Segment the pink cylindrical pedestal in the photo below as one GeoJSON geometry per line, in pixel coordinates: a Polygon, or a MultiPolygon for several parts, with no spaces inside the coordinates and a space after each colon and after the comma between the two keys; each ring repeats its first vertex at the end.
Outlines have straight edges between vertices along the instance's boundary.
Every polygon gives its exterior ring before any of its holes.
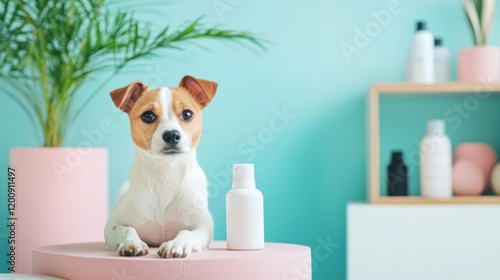
{"type": "Polygon", "coordinates": [[[475,47],[461,50],[458,55],[458,69],[457,80],[460,82],[480,82],[484,83],[491,82],[500,82],[500,49],[495,46],[477,46],[475,47]]]}
{"type": "Polygon", "coordinates": [[[15,224],[15,273],[32,273],[32,250],[36,247],[55,244],[97,241],[103,240],[103,231],[107,216],[108,202],[108,163],[107,150],[102,148],[16,148],[11,150],[10,158],[11,166],[15,171],[15,208],[10,212],[12,220],[15,224]]]}
{"type": "Polygon", "coordinates": [[[163,279],[190,280],[194,279],[241,280],[266,280],[289,279],[311,280],[311,252],[309,247],[297,245],[278,243],[265,243],[264,250],[248,251],[230,251],[226,249],[226,242],[218,241],[212,241],[209,250],[193,253],[186,258],[178,259],[162,259],[157,254],[157,248],[150,248],[149,255],[138,257],[119,257],[115,251],[108,251],[104,249],[104,243],[85,243],[49,246],[35,249],[33,253],[33,272],[46,275],[75,280],[102,279],[163,279]]]}

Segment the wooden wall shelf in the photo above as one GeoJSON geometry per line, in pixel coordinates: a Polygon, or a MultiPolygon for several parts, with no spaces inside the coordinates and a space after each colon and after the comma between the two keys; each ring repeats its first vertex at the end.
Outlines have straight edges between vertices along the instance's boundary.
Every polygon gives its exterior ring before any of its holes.
{"type": "Polygon", "coordinates": [[[428,84],[400,83],[394,83],[374,84],[371,88],[368,94],[368,122],[368,160],[368,194],[370,203],[383,204],[466,204],[500,204],[500,196],[456,196],[446,200],[432,199],[424,197],[413,196],[403,197],[395,197],[381,196],[380,192],[381,188],[380,184],[381,180],[380,153],[380,95],[385,94],[415,94],[419,95],[432,94],[475,94],[479,95],[494,94],[500,94],[500,83],[462,83],[454,82],[452,83],[428,84]]]}
{"type": "Polygon", "coordinates": [[[398,197],[387,197],[379,196],[370,202],[377,204],[500,204],[500,196],[455,196],[450,199],[441,199],[443,200],[416,196],[398,197]]]}

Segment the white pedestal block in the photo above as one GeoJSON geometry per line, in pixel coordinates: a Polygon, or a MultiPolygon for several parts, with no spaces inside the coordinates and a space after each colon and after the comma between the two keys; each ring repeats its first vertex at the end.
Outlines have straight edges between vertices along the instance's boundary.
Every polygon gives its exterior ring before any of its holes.
{"type": "Polygon", "coordinates": [[[348,267],[348,280],[368,280],[372,279],[381,280],[420,280],[424,279],[449,280],[500,280],[500,205],[391,205],[349,204],[347,213],[348,267]]]}

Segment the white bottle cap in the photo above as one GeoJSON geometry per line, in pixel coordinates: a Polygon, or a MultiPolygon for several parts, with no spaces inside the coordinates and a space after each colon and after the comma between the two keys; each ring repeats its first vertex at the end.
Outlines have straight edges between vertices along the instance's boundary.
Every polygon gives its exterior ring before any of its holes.
{"type": "Polygon", "coordinates": [[[233,167],[233,181],[232,188],[239,188],[237,189],[246,188],[256,188],[255,184],[254,169],[254,165],[252,164],[234,164],[233,167]]]}
{"type": "Polygon", "coordinates": [[[427,132],[428,136],[434,137],[439,136],[443,136],[445,133],[445,122],[442,120],[429,120],[427,123],[427,132]]]}

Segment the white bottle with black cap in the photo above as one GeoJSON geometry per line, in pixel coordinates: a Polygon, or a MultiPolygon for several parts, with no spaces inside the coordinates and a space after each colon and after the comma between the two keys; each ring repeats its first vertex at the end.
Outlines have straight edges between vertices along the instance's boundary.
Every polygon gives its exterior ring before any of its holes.
{"type": "Polygon", "coordinates": [[[452,155],[450,139],[445,135],[445,122],[442,120],[429,120],[427,123],[427,134],[423,139],[420,146],[420,173],[421,195],[427,197],[442,199],[450,198],[453,194],[452,181],[452,155]]]}
{"type": "Polygon", "coordinates": [[[434,41],[434,52],[435,70],[434,68],[435,76],[435,82],[439,83],[450,82],[450,53],[449,49],[443,46],[442,39],[436,37],[434,41]]]}
{"type": "Polygon", "coordinates": [[[261,192],[256,188],[254,176],[254,164],[233,164],[233,178],[232,189],[227,193],[226,200],[226,218],[227,240],[227,248],[231,250],[256,250],[264,248],[264,215],[263,196],[261,192]]]}
{"type": "Polygon", "coordinates": [[[413,39],[408,71],[409,71],[409,81],[417,83],[434,83],[434,38],[431,32],[427,31],[426,28],[425,22],[421,21],[418,21],[416,27],[416,32],[413,39]]]}

